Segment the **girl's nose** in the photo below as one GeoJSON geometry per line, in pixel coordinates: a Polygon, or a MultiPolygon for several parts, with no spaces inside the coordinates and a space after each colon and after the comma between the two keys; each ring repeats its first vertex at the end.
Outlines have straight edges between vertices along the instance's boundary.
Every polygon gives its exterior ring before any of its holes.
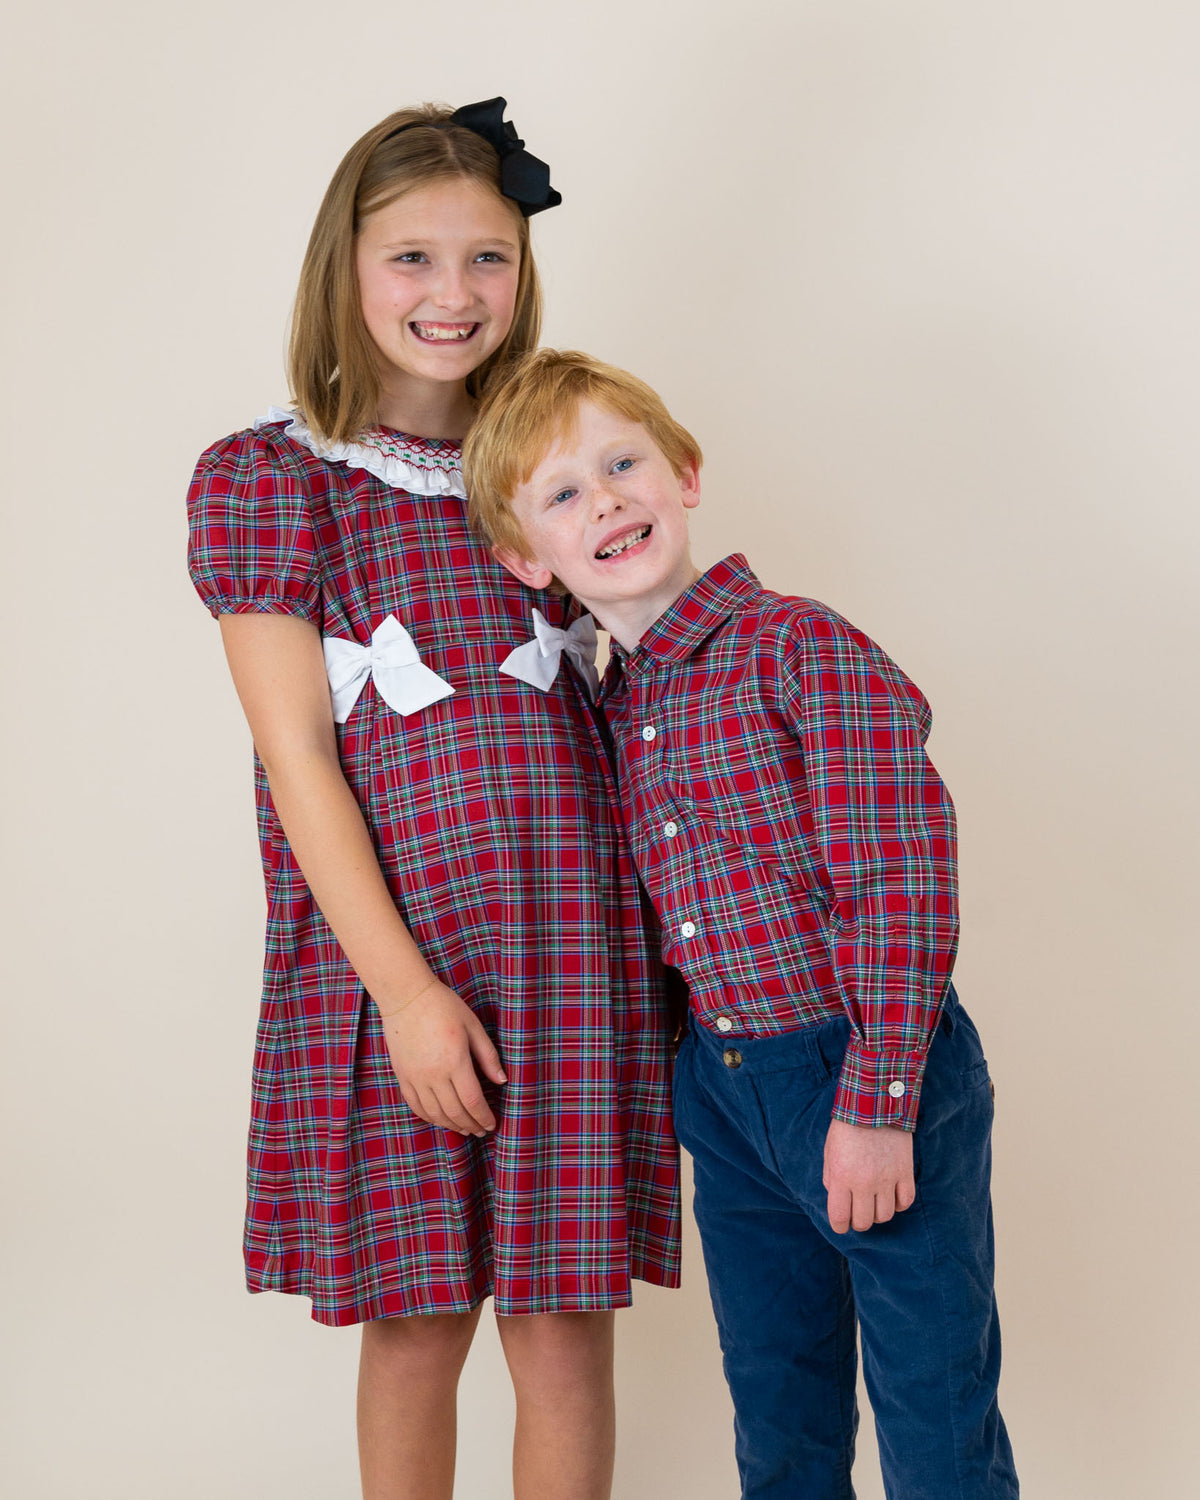
{"type": "Polygon", "coordinates": [[[450,312],[460,311],[470,306],[474,299],[466,277],[458,268],[444,267],[438,279],[434,291],[434,302],[438,307],[450,312]]]}

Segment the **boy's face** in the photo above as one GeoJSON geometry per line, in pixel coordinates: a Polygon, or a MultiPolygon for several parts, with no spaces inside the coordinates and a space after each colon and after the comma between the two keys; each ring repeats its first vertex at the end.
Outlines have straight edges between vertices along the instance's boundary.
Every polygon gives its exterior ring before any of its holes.
{"type": "Polygon", "coordinates": [[[495,549],[498,559],[526,584],[544,589],[556,575],[570,592],[603,620],[606,605],[640,602],[666,609],[696,578],[689,552],[686,512],[700,502],[699,476],[694,464],[679,476],[642,425],[584,400],[578,407],[575,431],[558,440],[511,498],[512,510],[526,537],[527,556],[502,548],[495,549]]]}

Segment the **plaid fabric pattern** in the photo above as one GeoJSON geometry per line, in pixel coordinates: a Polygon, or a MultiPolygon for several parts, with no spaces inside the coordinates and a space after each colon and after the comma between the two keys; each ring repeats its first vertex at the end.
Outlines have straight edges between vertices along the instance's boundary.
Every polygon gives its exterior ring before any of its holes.
{"type": "MultiPolygon", "coordinates": [[[[253,1082],[245,1252],[249,1288],[309,1295],[317,1321],[338,1325],[391,1315],[467,1311],[493,1292],[499,1314],[613,1308],[630,1302],[630,1278],[678,1284],[677,1154],[670,1125],[669,1058],[658,958],[647,950],[635,872],[613,816],[609,765],[592,752],[589,713],[567,673],[545,694],[497,671],[506,654],[530,637],[532,603],[555,622],[565,618],[562,599],[531,595],[509,577],[468,532],[464,501],[394,489],[361,469],[317,457],[273,424],[223,440],[201,457],[190,491],[190,566],[195,585],[211,612],[287,611],[364,645],[388,613],[404,623],[426,662],[457,693],[408,718],[391,712],[369,684],[338,734],[343,768],[364,812],[396,905],[436,973],[475,1008],[497,1045],[510,1081],[489,1093],[500,1127],[487,1140],[463,1139],[420,1122],[401,1101],[374,1007],[313,901],[276,816],[261,765],[256,767],[257,808],[268,903],[265,978],[253,1082]]],[[[457,444],[422,444],[400,454],[408,463],[458,457],[457,444]]]]}
{"type": "Polygon", "coordinates": [[[661,921],[663,957],[685,975],[699,1021],[718,1032],[771,1036],[847,1013],[855,1030],[839,1077],[834,1116],[856,1124],[914,1127],[926,1055],[948,985],[957,941],[956,840],[952,802],[923,750],[932,718],[923,696],[879,647],[824,605],[765,592],[739,555],[712,567],[648,632],[631,655],[615,644],[600,696],[615,739],[627,826],[637,863],[661,921]]]}

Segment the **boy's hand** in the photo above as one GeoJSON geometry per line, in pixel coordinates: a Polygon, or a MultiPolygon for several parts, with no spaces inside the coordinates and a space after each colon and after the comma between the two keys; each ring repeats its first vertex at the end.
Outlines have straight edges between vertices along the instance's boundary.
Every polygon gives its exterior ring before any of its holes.
{"type": "Polygon", "coordinates": [[[828,1193],[828,1214],[831,1228],[840,1235],[852,1227],[857,1231],[867,1230],[874,1224],[889,1221],[897,1211],[908,1209],[915,1199],[911,1134],[895,1126],[863,1127],[833,1119],[825,1141],[823,1183],[828,1193]]]}
{"type": "Polygon", "coordinates": [[[452,989],[435,981],[408,1006],[382,1020],[390,1059],[406,1103],[421,1118],[434,1125],[465,1135],[481,1136],[495,1129],[497,1121],[483,1094],[479,1073],[499,1085],[507,1081],[494,1045],[472,1010],[452,989]]]}

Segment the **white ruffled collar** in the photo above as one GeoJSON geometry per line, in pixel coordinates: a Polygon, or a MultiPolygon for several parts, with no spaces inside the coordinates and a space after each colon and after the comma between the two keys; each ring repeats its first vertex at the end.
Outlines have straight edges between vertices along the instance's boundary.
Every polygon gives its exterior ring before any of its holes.
{"type": "Polygon", "coordinates": [[[295,411],[274,407],[253,422],[255,430],[278,423],[287,423],[285,435],[307,448],[318,458],[331,463],[344,463],[350,468],[363,470],[382,480],[390,486],[410,493],[433,496],[446,495],[466,499],[459,459],[431,461],[431,455],[414,444],[409,444],[401,437],[388,437],[389,453],[362,442],[339,442],[326,444],[319,441],[295,411]]]}

